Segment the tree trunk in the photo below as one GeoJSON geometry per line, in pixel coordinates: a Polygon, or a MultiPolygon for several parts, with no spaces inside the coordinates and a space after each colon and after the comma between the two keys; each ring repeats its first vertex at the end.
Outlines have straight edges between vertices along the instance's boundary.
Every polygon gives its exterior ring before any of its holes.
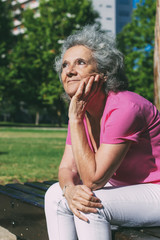
{"type": "Polygon", "coordinates": [[[7,114],[4,113],[3,116],[3,121],[6,122],[7,122],[7,114]]]}
{"type": "Polygon", "coordinates": [[[36,112],[36,114],[35,125],[39,125],[39,119],[40,115],[39,112],[36,112]]]}
{"type": "Polygon", "coordinates": [[[160,110],[160,0],[157,0],[157,7],[156,16],[155,33],[155,41],[154,58],[154,102],[157,108],[160,110]]]}
{"type": "Polygon", "coordinates": [[[58,122],[59,127],[63,126],[62,125],[61,120],[61,111],[58,110],[57,112],[58,122]]]}

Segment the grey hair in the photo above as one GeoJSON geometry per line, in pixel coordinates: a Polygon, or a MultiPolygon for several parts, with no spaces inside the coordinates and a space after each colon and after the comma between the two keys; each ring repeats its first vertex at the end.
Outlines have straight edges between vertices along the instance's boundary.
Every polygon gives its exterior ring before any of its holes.
{"type": "Polygon", "coordinates": [[[122,90],[126,90],[128,86],[128,81],[124,71],[124,60],[123,55],[116,47],[115,39],[107,34],[107,33],[99,29],[94,25],[87,25],[82,29],[71,35],[65,40],[62,46],[61,51],[61,55],[55,59],[55,67],[60,77],[62,69],[62,63],[63,57],[66,51],[73,46],[82,45],[86,47],[91,50],[93,58],[96,60],[98,72],[103,74],[107,76],[107,80],[105,84],[105,92],[107,93],[111,90],[115,92],[122,90]]]}

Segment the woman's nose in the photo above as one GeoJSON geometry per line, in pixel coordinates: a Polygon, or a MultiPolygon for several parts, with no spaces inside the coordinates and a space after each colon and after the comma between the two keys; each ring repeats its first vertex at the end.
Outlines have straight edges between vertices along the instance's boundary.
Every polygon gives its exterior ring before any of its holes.
{"type": "Polygon", "coordinates": [[[71,66],[73,65],[69,66],[66,72],[66,75],[69,77],[75,76],[77,73],[76,68],[75,70],[75,66],[71,66]]]}

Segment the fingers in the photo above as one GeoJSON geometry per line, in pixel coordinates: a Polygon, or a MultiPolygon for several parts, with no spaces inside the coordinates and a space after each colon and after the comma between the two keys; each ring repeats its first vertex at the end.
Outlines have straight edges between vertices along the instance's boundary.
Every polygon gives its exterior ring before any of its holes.
{"type": "Polygon", "coordinates": [[[75,97],[79,98],[83,95],[86,83],[85,83],[83,80],[80,84],[78,89],[75,95],[75,97]]]}
{"type": "Polygon", "coordinates": [[[91,196],[86,194],[86,193],[79,191],[77,195],[76,193],[74,197],[73,196],[73,201],[75,201],[76,203],[76,201],[85,206],[88,207],[101,208],[102,206],[100,199],[99,199],[95,196],[91,196]]]}
{"type": "Polygon", "coordinates": [[[88,219],[83,215],[76,209],[75,209],[71,211],[74,213],[73,214],[79,218],[80,219],[86,222],[88,222],[88,219]]]}
{"type": "MultiPolygon", "coordinates": [[[[95,209],[98,208],[102,208],[103,207],[101,203],[99,202],[95,202],[91,200],[87,200],[82,198],[79,198],[80,203],[84,206],[85,206],[84,212],[88,212],[90,208],[91,212],[95,212],[95,209]]],[[[81,211],[83,210],[81,209],[80,209],[81,211]]]]}
{"type": "Polygon", "coordinates": [[[98,82],[97,79],[97,74],[96,77],[92,76],[90,77],[86,84],[85,90],[84,93],[85,97],[87,97],[91,91],[92,89],[93,91],[93,87],[94,84],[94,86],[95,89],[95,86],[96,83],[96,85],[97,85],[98,82]]]}
{"type": "Polygon", "coordinates": [[[89,95],[90,99],[97,91],[101,89],[102,85],[106,80],[106,78],[103,78],[105,77],[99,74],[95,74],[97,75],[92,75],[87,78],[81,83],[79,88],[76,93],[77,97],[83,96],[83,98],[87,98],[89,95]]]}
{"type": "Polygon", "coordinates": [[[76,201],[74,201],[72,206],[70,206],[73,213],[74,214],[79,218],[84,221],[88,222],[88,219],[82,214],[85,213],[97,213],[98,209],[97,211],[97,208],[102,208],[103,207],[102,204],[98,203],[97,207],[96,209],[94,205],[94,207],[92,207],[93,204],[92,203],[88,201],[89,202],[85,202],[81,201],[84,203],[89,205],[87,206],[86,206],[76,201]]]}
{"type": "Polygon", "coordinates": [[[92,73],[89,77],[85,77],[85,79],[81,82],[77,91],[75,95],[75,98],[79,99],[83,98],[83,100],[88,101],[97,91],[101,90],[102,86],[102,84],[106,81],[107,77],[103,76],[105,75],[103,74],[92,73]]]}
{"type": "Polygon", "coordinates": [[[84,213],[95,213],[97,212],[97,208],[101,208],[103,207],[101,203],[100,199],[97,198],[94,194],[87,186],[83,185],[78,185],[76,186],[68,187],[66,192],[65,196],[67,200],[71,210],[77,217],[85,221],[89,221],[88,220],[83,214],[84,213]]]}
{"type": "MultiPolygon", "coordinates": [[[[74,200],[71,206],[70,205],[71,210],[73,213],[74,214],[79,218],[87,222],[88,222],[88,219],[82,214],[85,213],[97,213],[98,209],[97,211],[97,208],[93,207],[94,208],[90,207],[87,207],[80,203],[76,201],[74,203],[74,200]]],[[[102,209],[102,204],[101,207],[102,209]]]]}
{"type": "Polygon", "coordinates": [[[94,195],[88,187],[84,185],[77,187],[77,191],[73,197],[71,205],[71,209],[77,217],[78,217],[86,221],[86,218],[83,216],[82,218],[82,214],[79,213],[80,210],[82,213],[97,213],[97,208],[101,208],[104,206],[101,203],[100,199],[99,199],[95,196],[94,195]]]}
{"type": "Polygon", "coordinates": [[[92,195],[92,196],[87,194],[83,192],[84,193],[79,192],[77,196],[76,195],[74,199],[77,200],[81,200],[81,203],[85,205],[85,206],[98,207],[102,207],[101,204],[101,200],[96,197],[97,196],[92,195]]]}
{"type": "Polygon", "coordinates": [[[83,96],[87,97],[89,93],[90,93],[93,86],[94,81],[96,83],[98,79],[98,77],[96,76],[90,76],[90,77],[85,79],[85,80],[81,82],[79,87],[75,95],[77,97],[79,97],[83,95],[83,96]]]}
{"type": "Polygon", "coordinates": [[[86,206],[79,202],[75,201],[75,203],[73,200],[73,207],[80,211],[84,213],[97,213],[97,208],[93,207],[90,207],[86,206]]]}
{"type": "Polygon", "coordinates": [[[74,197],[75,200],[82,199],[85,201],[86,205],[86,207],[88,202],[91,203],[91,202],[93,203],[99,203],[97,204],[91,206],[93,206],[98,207],[99,205],[100,202],[101,204],[101,200],[99,199],[95,196],[94,195],[92,191],[86,186],[85,185],[81,185],[77,190],[77,192],[74,197]]]}

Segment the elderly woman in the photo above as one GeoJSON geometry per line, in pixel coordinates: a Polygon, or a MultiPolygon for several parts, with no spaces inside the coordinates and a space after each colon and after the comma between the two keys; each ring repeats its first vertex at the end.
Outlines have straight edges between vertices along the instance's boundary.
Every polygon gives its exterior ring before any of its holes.
{"type": "Polygon", "coordinates": [[[56,62],[57,72],[58,70],[65,91],[70,98],[68,132],[65,149],[59,169],[59,182],[51,186],[47,192],[45,198],[45,209],[49,238],[51,240],[86,240],[90,239],[95,240],[111,240],[111,235],[110,226],[113,225],[134,227],[137,226],[160,226],[160,114],[157,109],[149,101],[135,93],[127,91],[127,80],[124,73],[123,55],[116,49],[113,39],[109,37],[104,33],[92,26],[86,26],[80,31],[68,37],[63,45],[61,56],[56,62]]]}

